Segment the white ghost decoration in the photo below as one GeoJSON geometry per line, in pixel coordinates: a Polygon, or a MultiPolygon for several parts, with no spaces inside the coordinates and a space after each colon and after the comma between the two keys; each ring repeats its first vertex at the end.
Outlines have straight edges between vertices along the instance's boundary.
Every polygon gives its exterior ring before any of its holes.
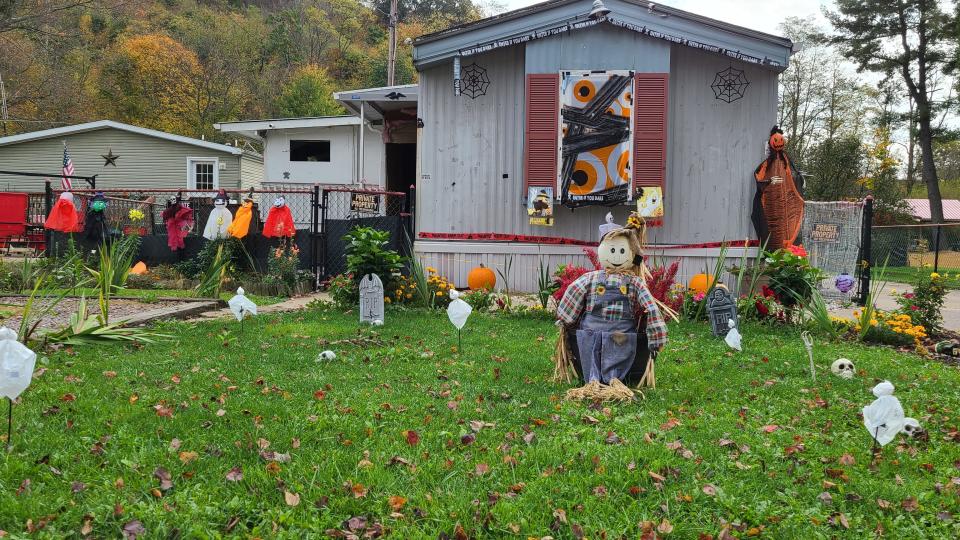
{"type": "Polygon", "coordinates": [[[454,289],[450,289],[449,295],[452,300],[447,309],[448,317],[450,321],[458,330],[462,329],[471,313],[473,308],[466,302],[459,298],[459,292],[454,289]]]}
{"type": "Polygon", "coordinates": [[[18,333],[9,328],[5,327],[0,327],[0,340],[18,340],[18,333]]]}
{"type": "Polygon", "coordinates": [[[6,332],[0,331],[0,396],[15,400],[30,384],[36,360],[36,354],[16,339],[16,335],[11,329],[3,328],[6,332]],[[13,338],[8,337],[12,332],[13,338]]]}
{"type": "Polygon", "coordinates": [[[873,387],[872,393],[878,398],[863,409],[863,422],[868,431],[875,441],[882,446],[892,441],[899,432],[903,431],[906,425],[912,426],[911,431],[920,425],[914,418],[905,417],[903,409],[898,399],[893,396],[894,386],[887,380],[873,387]]]}
{"type": "Polygon", "coordinates": [[[738,351],[742,351],[742,347],[741,343],[742,339],[740,334],[733,319],[728,319],[728,325],[730,329],[725,338],[725,342],[732,348],[738,351]]]}
{"type": "Polygon", "coordinates": [[[234,314],[238,321],[242,321],[248,315],[257,315],[257,305],[244,295],[244,291],[242,287],[237,289],[237,294],[227,302],[232,313],[234,314]]]}
{"type": "Polygon", "coordinates": [[[831,370],[835,375],[845,379],[852,379],[855,374],[855,368],[854,364],[851,360],[844,358],[839,358],[832,363],[831,370]]]}
{"type": "Polygon", "coordinates": [[[336,354],[330,350],[326,350],[321,352],[318,356],[317,361],[331,361],[336,359],[336,354]]]}

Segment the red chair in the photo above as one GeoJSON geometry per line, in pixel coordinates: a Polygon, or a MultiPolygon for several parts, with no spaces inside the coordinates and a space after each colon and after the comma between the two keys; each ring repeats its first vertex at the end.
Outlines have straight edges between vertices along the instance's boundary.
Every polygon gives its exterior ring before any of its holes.
{"type": "Polygon", "coordinates": [[[41,224],[40,234],[38,235],[35,227],[28,223],[29,193],[0,192],[0,249],[4,249],[9,253],[10,248],[15,245],[21,245],[32,248],[37,249],[39,235],[39,245],[41,251],[44,243],[41,224]]]}

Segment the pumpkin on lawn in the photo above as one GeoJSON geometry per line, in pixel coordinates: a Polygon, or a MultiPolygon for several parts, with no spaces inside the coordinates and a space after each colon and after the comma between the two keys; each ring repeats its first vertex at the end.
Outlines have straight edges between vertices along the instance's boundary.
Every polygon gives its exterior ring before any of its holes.
{"type": "Polygon", "coordinates": [[[495,287],[496,281],[496,277],[493,271],[482,264],[480,266],[471,270],[468,275],[468,287],[473,290],[478,290],[482,289],[491,290],[495,287]]]}

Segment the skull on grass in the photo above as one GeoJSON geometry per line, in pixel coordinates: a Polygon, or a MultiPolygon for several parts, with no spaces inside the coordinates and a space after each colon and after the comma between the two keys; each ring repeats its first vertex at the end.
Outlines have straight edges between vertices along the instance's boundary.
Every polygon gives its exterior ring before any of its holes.
{"type": "Polygon", "coordinates": [[[923,429],[917,420],[913,418],[907,417],[904,421],[903,433],[909,437],[913,438],[918,436],[923,433],[923,429]]]}
{"type": "Polygon", "coordinates": [[[838,376],[845,379],[852,379],[855,374],[855,368],[854,364],[851,360],[844,358],[836,359],[831,366],[831,371],[838,376]]]}

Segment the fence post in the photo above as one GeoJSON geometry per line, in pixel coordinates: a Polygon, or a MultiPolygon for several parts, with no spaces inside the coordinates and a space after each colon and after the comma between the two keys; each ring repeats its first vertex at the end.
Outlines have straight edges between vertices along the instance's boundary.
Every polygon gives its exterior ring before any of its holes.
{"type": "Polygon", "coordinates": [[[936,229],[935,240],[935,250],[934,267],[933,271],[938,272],[939,257],[941,237],[941,233],[942,225],[938,224],[936,229]]]}
{"type": "Polygon", "coordinates": [[[321,214],[321,227],[320,240],[319,242],[322,253],[320,260],[320,271],[318,272],[318,276],[327,277],[327,233],[327,216],[329,193],[326,189],[322,191],[320,208],[321,214]]]}
{"type": "Polygon", "coordinates": [[[312,212],[310,241],[311,251],[311,269],[315,275],[314,291],[319,288],[320,279],[317,262],[318,261],[317,252],[317,241],[319,233],[319,203],[320,205],[319,185],[314,184],[311,194],[311,208],[312,212]]]}
{"type": "MultiPolygon", "coordinates": [[[[415,239],[415,221],[416,199],[416,185],[412,184],[409,189],[407,203],[409,216],[408,219],[408,230],[411,246],[411,252],[412,250],[412,245],[415,239]]],[[[413,253],[408,254],[412,257],[413,253]]]]}
{"type": "MultiPolygon", "coordinates": [[[[53,202],[53,192],[50,180],[46,180],[45,183],[44,210],[44,218],[47,218],[52,210],[53,202]]],[[[53,236],[51,230],[44,227],[44,236],[45,250],[47,254],[51,253],[53,236]]]]}
{"type": "Polygon", "coordinates": [[[861,306],[865,306],[869,297],[872,265],[872,233],[873,203],[874,201],[872,196],[867,196],[864,202],[861,245],[861,260],[859,266],[859,296],[857,303],[861,306]]]}

